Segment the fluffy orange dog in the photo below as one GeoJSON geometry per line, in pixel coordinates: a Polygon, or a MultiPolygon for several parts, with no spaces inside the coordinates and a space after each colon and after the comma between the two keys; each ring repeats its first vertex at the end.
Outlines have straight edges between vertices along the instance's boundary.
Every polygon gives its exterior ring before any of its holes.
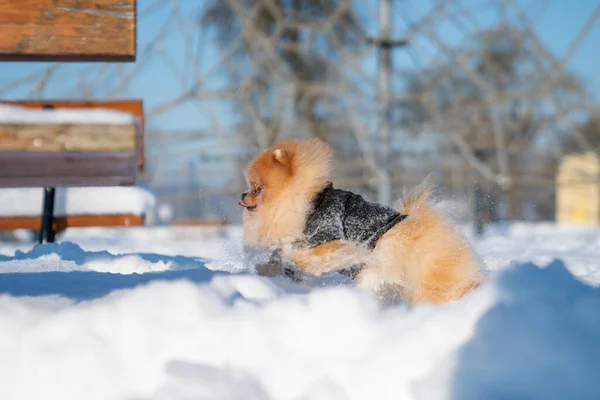
{"type": "Polygon", "coordinates": [[[429,204],[431,189],[424,183],[406,196],[396,209],[368,202],[356,194],[333,188],[329,178],[333,153],[328,145],[318,139],[286,141],[263,152],[255,158],[245,172],[249,190],[243,194],[239,204],[244,207],[244,242],[246,246],[274,251],[272,262],[289,261],[305,273],[315,275],[336,271],[349,273],[359,287],[370,290],[383,299],[399,299],[412,304],[422,302],[440,303],[459,298],[480,284],[482,278],[479,261],[466,240],[450,221],[429,204]]]}

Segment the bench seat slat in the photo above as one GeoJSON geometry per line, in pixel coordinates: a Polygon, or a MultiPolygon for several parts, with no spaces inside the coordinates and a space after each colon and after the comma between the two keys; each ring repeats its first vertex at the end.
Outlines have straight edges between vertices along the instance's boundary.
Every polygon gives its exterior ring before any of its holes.
{"type": "Polygon", "coordinates": [[[135,151],[136,144],[137,126],[133,125],[91,124],[86,125],[64,124],[4,123],[0,122],[0,151],[28,151],[32,152],[55,151],[135,151]]]}
{"type": "Polygon", "coordinates": [[[119,186],[135,184],[137,155],[133,152],[39,152],[35,153],[25,152],[0,152],[0,187],[86,186],[119,186]]]}
{"type": "Polygon", "coordinates": [[[101,176],[93,177],[82,177],[74,176],[72,177],[62,177],[59,179],[51,179],[43,177],[24,178],[20,178],[20,182],[16,183],[13,179],[9,179],[0,177],[0,187],[7,188],[17,188],[40,187],[47,185],[53,187],[61,187],[65,186],[74,187],[99,186],[130,186],[135,184],[135,179],[129,176],[109,176],[105,177],[101,176]]]}
{"type": "MultiPolygon", "coordinates": [[[[121,214],[111,214],[107,215],[80,215],[58,216],[54,218],[54,230],[62,230],[71,227],[88,227],[92,226],[97,227],[126,226],[142,226],[144,223],[144,216],[139,215],[121,214]]],[[[0,230],[9,230],[22,229],[39,230],[41,222],[39,217],[18,216],[12,217],[0,217],[0,230]]]]}

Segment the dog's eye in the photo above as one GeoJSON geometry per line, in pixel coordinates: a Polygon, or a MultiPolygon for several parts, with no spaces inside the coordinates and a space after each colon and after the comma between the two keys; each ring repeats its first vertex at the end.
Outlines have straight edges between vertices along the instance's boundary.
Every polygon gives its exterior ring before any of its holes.
{"type": "Polygon", "coordinates": [[[262,193],[264,189],[264,188],[265,187],[261,186],[257,188],[256,191],[258,193],[262,193]]]}

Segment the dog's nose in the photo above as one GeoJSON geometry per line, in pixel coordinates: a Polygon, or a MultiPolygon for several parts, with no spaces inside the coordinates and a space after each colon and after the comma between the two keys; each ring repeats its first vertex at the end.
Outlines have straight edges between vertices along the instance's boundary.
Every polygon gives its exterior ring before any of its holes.
{"type": "Polygon", "coordinates": [[[248,192],[244,192],[243,194],[242,192],[241,199],[243,202],[247,196],[248,192]]]}

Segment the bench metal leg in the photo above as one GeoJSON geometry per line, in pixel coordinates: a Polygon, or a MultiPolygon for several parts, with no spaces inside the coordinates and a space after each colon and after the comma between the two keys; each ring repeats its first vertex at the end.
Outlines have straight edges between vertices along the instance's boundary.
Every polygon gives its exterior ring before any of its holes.
{"type": "Polygon", "coordinates": [[[50,243],[54,242],[55,238],[55,232],[53,227],[54,217],[54,211],[55,189],[54,187],[45,187],[44,191],[43,210],[41,219],[40,240],[40,244],[50,243]]]}

